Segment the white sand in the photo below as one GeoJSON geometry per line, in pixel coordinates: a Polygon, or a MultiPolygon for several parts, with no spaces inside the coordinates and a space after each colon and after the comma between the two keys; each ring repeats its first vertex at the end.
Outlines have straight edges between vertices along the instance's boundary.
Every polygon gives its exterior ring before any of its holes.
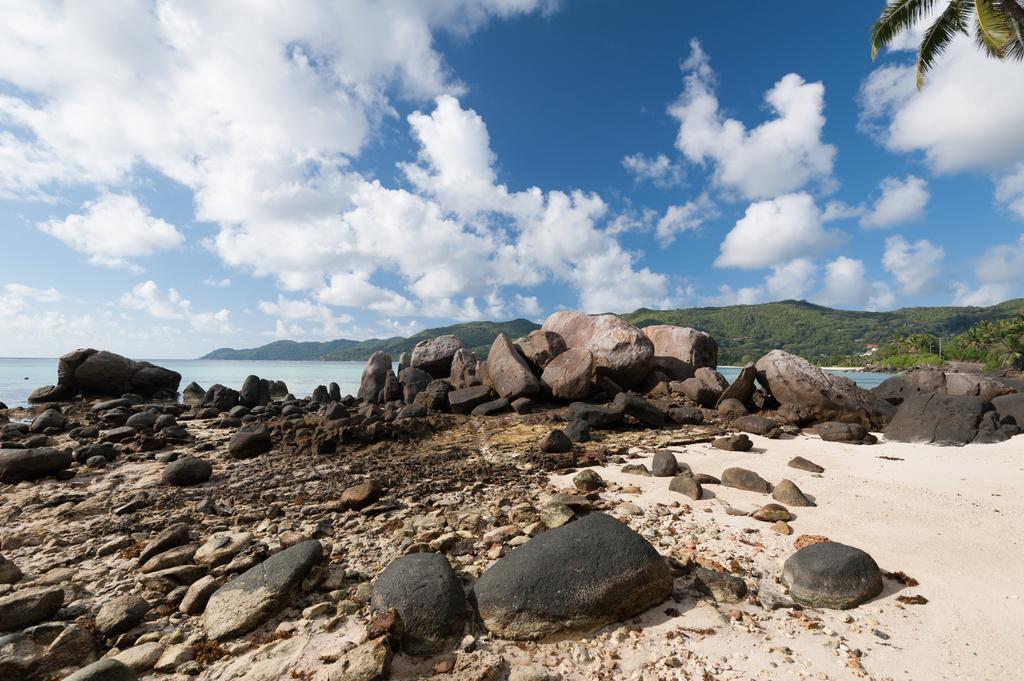
{"type": "MultiPolygon", "coordinates": [[[[751,435],[756,447],[750,453],[725,452],[704,444],[673,449],[696,472],[719,476],[727,466],[748,467],[774,483],[788,477],[819,504],[813,508],[794,508],[793,536],[777,535],[768,524],[724,513],[726,504],[747,512],[772,501],[771,497],[710,484],[705,490],[718,498],[696,502],[667,490],[669,479],[622,475],[618,465],[595,469],[608,481],[641,487],[642,494],[607,493],[605,497],[630,501],[647,510],[656,504],[689,503],[693,511],[652,530],[648,517],[632,516],[628,522],[653,540],[673,524],[692,539],[697,554],[726,563],[734,555],[743,564],[776,576],[799,534],[818,534],[868,551],[885,571],[903,571],[921,583],[909,589],[887,579],[884,594],[852,611],[812,611],[810,616],[821,619],[821,628],[808,630],[786,610],[767,611],[750,604],[713,606],[695,601],[675,605],[683,614],[645,629],[638,644],[622,653],[614,678],[686,678],[705,669],[717,679],[763,678],[1024,679],[1024,550],[1021,539],[1024,503],[1024,436],[1001,444],[948,448],[892,443],[864,446],[828,443],[812,437],[772,440],[751,435]],[[798,454],[826,468],[820,476],[788,467],[787,462],[798,454]],[[673,629],[716,626],[714,635],[671,639],[673,629]],[[683,667],[677,671],[652,662],[672,653],[683,656],[683,667]],[[754,617],[741,624],[727,622],[721,614],[738,607],[754,617]],[[863,672],[848,667],[845,648],[862,650],[863,672]],[[930,601],[922,606],[897,603],[896,596],[920,594],[930,601]]],[[[647,614],[648,621],[662,620],[663,605],[647,614]]],[[[571,486],[571,475],[553,479],[559,487],[571,486]]],[[[629,462],[650,464],[650,454],[629,462]]],[[[662,544],[661,551],[671,554],[676,548],[662,544]]]]}

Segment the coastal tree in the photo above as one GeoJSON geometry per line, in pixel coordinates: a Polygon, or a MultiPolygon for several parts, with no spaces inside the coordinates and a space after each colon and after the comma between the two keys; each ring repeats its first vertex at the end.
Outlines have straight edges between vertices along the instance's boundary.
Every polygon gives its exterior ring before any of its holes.
{"type": "MultiPolygon", "coordinates": [[[[931,69],[935,61],[958,34],[970,35],[972,28],[977,45],[991,57],[1002,60],[1024,60],[1024,7],[1019,0],[949,0],[945,7],[926,29],[919,44],[916,65],[918,89],[923,87],[926,73],[931,69]]],[[[891,0],[872,27],[871,34],[872,59],[876,57],[879,50],[888,45],[899,35],[930,16],[941,3],[937,0],[891,0]]]]}

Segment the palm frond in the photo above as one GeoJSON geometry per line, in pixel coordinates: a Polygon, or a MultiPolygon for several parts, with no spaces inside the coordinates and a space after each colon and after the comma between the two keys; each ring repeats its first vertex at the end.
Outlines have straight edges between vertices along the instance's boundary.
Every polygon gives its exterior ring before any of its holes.
{"type": "Polygon", "coordinates": [[[1011,28],[1009,24],[1009,18],[998,5],[998,0],[974,0],[976,16],[976,43],[991,56],[1000,59],[1004,58],[1005,52],[1011,37],[1011,28]]]}
{"type": "Polygon", "coordinates": [[[970,13],[974,7],[973,3],[966,0],[953,0],[927,30],[924,35],[919,49],[917,61],[917,85],[919,89],[923,87],[925,75],[958,32],[966,33],[970,13]]]}
{"type": "Polygon", "coordinates": [[[910,28],[931,11],[936,0],[892,0],[883,10],[879,18],[871,28],[871,48],[872,60],[876,57],[879,50],[889,44],[899,35],[910,28]]]}

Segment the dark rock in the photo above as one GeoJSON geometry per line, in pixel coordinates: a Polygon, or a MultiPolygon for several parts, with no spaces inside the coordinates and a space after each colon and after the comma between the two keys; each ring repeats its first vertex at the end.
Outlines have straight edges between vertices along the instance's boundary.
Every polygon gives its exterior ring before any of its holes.
{"type": "Polygon", "coordinates": [[[669,490],[675,492],[683,494],[695,500],[700,500],[704,494],[700,483],[691,475],[676,475],[671,481],[669,485],[669,490]]]}
{"type": "Polygon", "coordinates": [[[127,393],[135,393],[145,396],[152,396],[161,392],[176,394],[181,380],[180,374],[147,362],[137,362],[113,353],[91,349],[80,349],[61,356],[58,365],[58,383],[87,394],[108,395],[121,395],[127,393]]]}
{"type": "Polygon", "coordinates": [[[948,446],[961,446],[972,442],[978,437],[980,424],[988,406],[980,397],[948,395],[934,393],[909,396],[900,405],[894,417],[884,431],[887,441],[925,443],[948,446]]]}
{"type": "Polygon", "coordinates": [[[450,408],[448,396],[451,390],[451,386],[447,380],[443,379],[435,379],[430,382],[425,389],[417,394],[414,401],[433,411],[444,411],[450,408]]]}
{"type": "Polygon", "coordinates": [[[749,415],[734,419],[732,423],[733,427],[745,432],[763,436],[773,439],[777,438],[783,433],[779,423],[769,418],[758,415],[749,415]]]}
{"type": "Polygon", "coordinates": [[[687,398],[701,406],[708,408],[714,408],[722,394],[715,391],[707,386],[699,379],[695,377],[680,382],[679,386],[683,393],[687,398]]]}
{"type": "Polygon", "coordinates": [[[23,575],[20,569],[11,561],[2,555],[0,555],[0,584],[11,584],[15,583],[21,579],[23,575]]]}
{"type": "Polygon", "coordinates": [[[64,679],[64,681],[138,681],[138,677],[133,670],[116,659],[110,658],[104,658],[80,669],[64,679]]]}
{"type": "Polygon", "coordinates": [[[617,394],[612,404],[612,408],[635,418],[643,424],[653,428],[660,428],[666,423],[666,415],[664,411],[640,395],[622,392],[617,394]]]}
{"type": "Polygon", "coordinates": [[[230,457],[238,459],[248,459],[270,451],[273,447],[270,431],[265,424],[257,423],[244,426],[234,433],[228,445],[228,453],[230,457]]]}
{"type": "Polygon", "coordinates": [[[688,406],[682,406],[680,407],[672,407],[667,410],[667,414],[670,419],[676,423],[682,425],[699,425],[703,423],[704,419],[703,413],[699,408],[688,406]]]}
{"type": "Polygon", "coordinates": [[[203,404],[212,406],[221,412],[226,412],[239,404],[239,396],[238,391],[219,384],[213,384],[207,391],[203,399],[203,404]]]}
{"type": "Polygon", "coordinates": [[[730,398],[718,400],[717,407],[720,417],[725,420],[729,420],[741,417],[748,416],[749,411],[743,403],[736,399],[730,398]]]}
{"type": "Polygon", "coordinates": [[[102,635],[111,636],[127,632],[142,622],[150,608],[149,603],[137,595],[129,593],[105,601],[96,616],[95,621],[97,631],[102,635]]]}
{"type": "Polygon", "coordinates": [[[518,414],[528,414],[532,413],[536,404],[531,398],[522,397],[512,401],[511,404],[512,409],[518,414]]]}
{"type": "Polygon", "coordinates": [[[541,383],[555,398],[570,400],[577,400],[586,398],[593,389],[594,360],[590,351],[582,347],[578,347],[562,352],[546,364],[541,377],[541,383]]]}
{"type": "Polygon", "coordinates": [[[808,499],[794,482],[784,479],[776,485],[772,491],[772,497],[779,502],[792,506],[803,507],[815,506],[816,504],[808,499]]]}
{"type": "Polygon", "coordinates": [[[621,410],[611,407],[603,407],[581,402],[575,402],[570,405],[567,416],[570,421],[577,419],[587,422],[591,427],[604,428],[617,426],[622,424],[624,414],[621,410]]]}
{"type": "Polygon", "coordinates": [[[448,402],[453,413],[468,414],[476,407],[493,399],[493,394],[489,386],[483,385],[450,391],[447,395],[448,402]]]}
{"type": "Polygon", "coordinates": [[[804,359],[781,350],[773,350],[757,361],[758,380],[786,410],[790,421],[798,425],[815,422],[832,421],[859,423],[869,429],[881,429],[889,422],[895,411],[894,406],[859,386],[852,380],[826,372],[804,359]]]}
{"type": "Polygon", "coordinates": [[[270,393],[270,382],[255,375],[248,375],[244,381],[239,391],[239,401],[241,405],[250,409],[257,406],[269,404],[271,400],[270,393]]]}
{"type": "Polygon", "coordinates": [[[67,423],[66,417],[58,410],[53,407],[44,411],[33,419],[29,427],[30,432],[39,433],[51,428],[56,429],[64,429],[67,423]]]}
{"type": "Polygon", "coordinates": [[[748,451],[753,448],[753,443],[745,433],[730,435],[715,439],[712,443],[712,447],[728,451],[748,451]]]}
{"type": "Polygon", "coordinates": [[[817,433],[822,440],[855,444],[873,444],[877,442],[877,438],[868,432],[866,428],[860,424],[853,423],[825,422],[816,426],[817,433]]]}
{"type": "Polygon", "coordinates": [[[168,464],[163,471],[162,478],[164,482],[177,486],[188,486],[202,483],[210,479],[213,470],[211,462],[195,457],[184,457],[168,464]]]}
{"type": "Polygon", "coordinates": [[[284,607],[313,566],[322,561],[322,547],[317,540],[306,540],[276,554],[220,587],[210,598],[204,613],[204,621],[208,637],[212,640],[225,640],[247,633],[258,627],[284,607]]]}
{"type": "Polygon", "coordinates": [[[645,464],[627,464],[622,466],[621,471],[624,474],[629,474],[650,477],[651,473],[645,464]]]}
{"type": "Polygon", "coordinates": [[[722,472],[721,483],[724,486],[755,492],[767,494],[773,490],[771,484],[766,481],[753,471],[737,467],[731,467],[722,472]]]}
{"type": "Polygon", "coordinates": [[[363,371],[357,396],[361,400],[365,402],[378,403],[381,392],[384,390],[386,381],[392,370],[392,360],[390,354],[382,351],[376,351],[370,357],[363,371]]]}
{"type": "Polygon", "coordinates": [[[74,398],[77,392],[72,386],[66,385],[46,385],[35,389],[31,392],[27,401],[34,404],[43,403],[67,401],[74,398]]]}
{"type": "Polygon", "coordinates": [[[428,410],[424,405],[415,403],[413,404],[409,404],[400,409],[396,417],[397,419],[410,418],[421,418],[428,415],[428,410]]]}
{"type": "Polygon", "coordinates": [[[398,381],[402,385],[403,393],[403,401],[408,404],[413,402],[417,394],[425,390],[433,379],[427,372],[410,367],[400,371],[398,375],[398,381]]]}
{"type": "Polygon", "coordinates": [[[907,398],[921,395],[936,394],[979,397],[985,402],[989,402],[998,397],[1016,392],[1015,388],[1002,380],[968,373],[946,372],[936,369],[916,369],[895,375],[875,387],[871,392],[875,395],[895,405],[899,405],[907,398]]]}
{"type": "Polygon", "coordinates": [[[992,405],[998,414],[1001,421],[1011,418],[1016,425],[1024,427],[1024,393],[1017,393],[999,396],[991,400],[992,405]]]}
{"type": "Polygon", "coordinates": [[[125,425],[108,430],[103,432],[100,437],[101,442],[120,443],[133,439],[138,433],[135,428],[125,425]]]}
{"type": "Polygon", "coordinates": [[[396,609],[401,618],[404,632],[401,638],[402,649],[412,655],[431,656],[450,646],[462,631],[466,601],[462,586],[447,559],[439,553],[419,553],[402,556],[392,561],[373,583],[370,606],[379,610],[396,609]]]}
{"type": "Polygon", "coordinates": [[[572,450],[572,441],[566,433],[559,429],[554,429],[545,437],[540,446],[541,451],[548,453],[564,453],[572,450]]]}
{"type": "Polygon", "coordinates": [[[579,418],[574,418],[569,420],[564,432],[569,439],[573,442],[587,442],[591,440],[590,425],[586,420],[579,418]]]}
{"type": "Polygon", "coordinates": [[[636,615],[666,599],[671,594],[673,582],[668,564],[645,539],[623,524],[605,514],[593,513],[578,520],[540,534],[495,563],[479,577],[473,588],[479,613],[487,629],[497,637],[515,640],[545,640],[583,632],[636,615]]]}
{"type": "Polygon", "coordinates": [[[755,381],[757,374],[757,369],[753,363],[749,363],[743,367],[737,377],[722,393],[719,403],[719,408],[724,400],[733,399],[737,400],[744,405],[751,403],[755,389],[755,381]]]}
{"type": "Polygon", "coordinates": [[[149,411],[144,411],[131,415],[124,424],[137,430],[152,430],[156,422],[157,414],[149,411]]]}
{"type": "Polygon", "coordinates": [[[783,506],[774,503],[770,503],[763,506],[749,515],[755,519],[764,522],[785,522],[792,519],[792,514],[783,506]]]}
{"type": "Polygon", "coordinates": [[[822,473],[825,469],[819,465],[812,462],[802,457],[798,456],[790,460],[788,464],[790,467],[815,473],[822,473]]]}
{"type": "Polygon", "coordinates": [[[64,600],[64,591],[58,587],[38,587],[21,589],[0,598],[0,632],[8,632],[21,630],[48,620],[56,614],[63,604],[64,600]]]}
{"type": "Polygon", "coordinates": [[[794,600],[805,606],[838,609],[852,608],[879,594],[883,589],[882,575],[875,561],[866,553],[856,548],[833,542],[825,542],[811,545],[801,549],[787,559],[783,567],[782,581],[789,589],[794,600]]]}
{"type": "Polygon", "coordinates": [[[654,454],[651,467],[651,475],[655,477],[674,477],[679,471],[679,464],[674,454],[666,451],[659,451],[654,454]]]}
{"type": "Polygon", "coordinates": [[[13,484],[56,474],[60,470],[68,468],[71,464],[71,454],[65,451],[47,447],[23,449],[0,449],[0,483],[13,484]]]}
{"type": "Polygon", "coordinates": [[[510,404],[508,398],[501,398],[489,401],[474,407],[470,413],[474,416],[491,416],[506,412],[510,409],[510,404]]]}
{"type": "Polygon", "coordinates": [[[510,400],[538,395],[540,391],[540,383],[527,362],[508,338],[503,333],[499,333],[492,344],[487,357],[488,374],[494,391],[501,397],[510,400]]]}
{"type": "Polygon", "coordinates": [[[596,491],[604,488],[606,484],[602,477],[595,471],[591,469],[585,469],[573,477],[573,483],[576,488],[582,492],[587,493],[596,491]]]}
{"type": "Polygon", "coordinates": [[[429,373],[435,378],[446,378],[450,375],[452,362],[455,354],[458,350],[465,348],[465,344],[453,335],[445,335],[418,342],[414,347],[411,356],[411,366],[421,369],[429,373]]]}

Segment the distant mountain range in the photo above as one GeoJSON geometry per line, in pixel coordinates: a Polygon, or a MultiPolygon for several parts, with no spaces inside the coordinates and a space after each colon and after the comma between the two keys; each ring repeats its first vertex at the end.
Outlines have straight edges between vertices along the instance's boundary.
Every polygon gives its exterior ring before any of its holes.
{"type": "MultiPolygon", "coordinates": [[[[927,333],[942,337],[952,337],[980,321],[1006,319],[1024,313],[1024,299],[1015,299],[987,307],[928,307],[906,308],[885,312],[871,312],[839,310],[794,300],[752,305],[664,310],[640,309],[621,317],[640,327],[658,324],[671,324],[692,327],[709,332],[719,343],[721,364],[739,364],[756,359],[771,349],[780,348],[821,363],[837,358],[863,353],[868,344],[882,344],[896,335],[927,333]]],[[[473,322],[424,330],[408,338],[398,337],[360,341],[342,339],[326,342],[277,341],[257,348],[240,350],[221,348],[200,358],[225,360],[365,360],[376,350],[388,351],[396,360],[400,353],[410,351],[421,340],[445,334],[455,335],[479,355],[485,356],[495,337],[501,332],[515,340],[540,326],[524,318],[507,322],[473,322]]]]}

